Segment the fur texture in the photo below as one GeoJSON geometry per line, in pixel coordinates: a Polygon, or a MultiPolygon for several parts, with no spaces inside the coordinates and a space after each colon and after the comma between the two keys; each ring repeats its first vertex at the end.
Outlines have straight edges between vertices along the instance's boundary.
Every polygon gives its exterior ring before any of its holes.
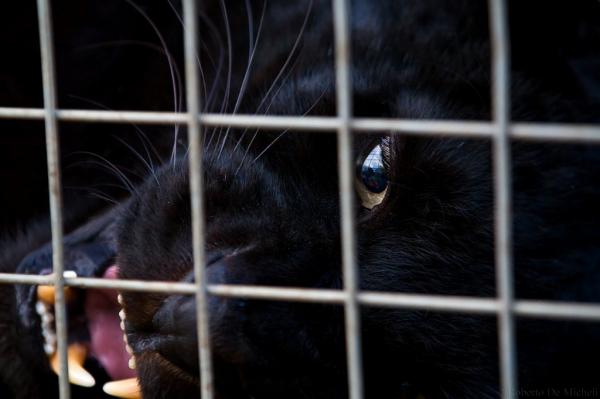
{"type": "MultiPolygon", "coordinates": [[[[204,152],[207,270],[209,284],[250,284],[318,288],[341,288],[341,280],[336,136],[321,133],[267,132],[218,128],[205,130],[204,152]]],[[[409,135],[373,135],[357,133],[354,141],[357,166],[361,165],[366,154],[386,136],[386,166],[390,184],[383,203],[369,211],[356,199],[357,240],[361,290],[494,297],[493,203],[491,145],[487,140],[413,137],[409,135]]],[[[486,120],[490,118],[490,50],[486,3],[474,0],[354,0],[352,4],[354,115],[367,117],[486,120]]],[[[245,2],[203,3],[203,49],[200,53],[207,111],[301,115],[334,115],[335,99],[331,13],[329,1],[255,1],[245,2]]],[[[591,302],[600,300],[600,248],[598,244],[600,151],[594,146],[524,142],[512,144],[513,225],[516,292],[517,297],[591,302]]],[[[219,398],[346,398],[343,310],[337,306],[209,297],[210,327],[216,375],[215,387],[219,398]]],[[[494,317],[364,307],[362,311],[363,351],[367,398],[406,398],[421,394],[426,398],[495,398],[499,393],[496,324],[494,317]]],[[[512,119],[520,121],[599,123],[597,76],[590,72],[600,53],[600,4],[592,0],[573,4],[559,0],[540,2],[510,2],[512,49],[512,119]]],[[[114,212],[109,235],[116,240],[115,257],[123,279],[193,281],[188,171],[184,147],[179,156],[153,171],[114,212]]],[[[144,398],[191,397],[198,393],[198,369],[193,298],[124,292],[128,339],[135,353],[144,398]]],[[[589,366],[600,354],[600,327],[594,324],[517,319],[520,393],[553,388],[566,397],[569,388],[594,389],[599,378],[589,366]]],[[[50,252],[46,247],[22,261],[19,271],[41,272],[28,267],[50,252]]],[[[97,245],[108,227],[92,220],[92,242],[97,245]]],[[[76,253],[88,237],[79,230],[70,235],[76,253]]],[[[22,378],[3,373],[9,386],[17,389],[22,378]]],[[[87,275],[96,275],[106,265],[96,262],[87,275]]]]}

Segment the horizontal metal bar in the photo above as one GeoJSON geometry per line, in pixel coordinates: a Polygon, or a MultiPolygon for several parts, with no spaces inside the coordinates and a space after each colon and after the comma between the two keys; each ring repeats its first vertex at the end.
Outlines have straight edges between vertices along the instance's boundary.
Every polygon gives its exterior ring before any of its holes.
{"type": "MultiPolygon", "coordinates": [[[[463,137],[484,138],[492,137],[495,127],[491,122],[479,121],[424,120],[389,119],[384,118],[354,118],[350,120],[351,130],[368,133],[395,132],[409,134],[435,136],[443,135],[463,137]]],[[[337,117],[256,115],[202,114],[199,121],[206,126],[223,126],[257,128],[268,130],[279,129],[292,129],[313,131],[334,132],[339,128],[341,122],[337,117]]],[[[186,114],[170,112],[80,110],[57,110],[57,116],[60,121],[69,122],[132,123],[141,124],[187,124],[186,114]]],[[[577,142],[600,142],[600,125],[533,123],[514,123],[508,127],[511,138],[527,140],[570,141],[577,142]]],[[[0,119],[44,120],[44,110],[35,108],[16,108],[0,107],[0,119]]]]}
{"type": "Polygon", "coordinates": [[[529,140],[557,141],[576,142],[591,142],[600,143],[600,125],[560,124],[515,123],[509,127],[509,131],[511,138],[529,140]]]}
{"type": "Polygon", "coordinates": [[[524,300],[515,302],[514,311],[518,316],[534,318],[567,319],[583,321],[585,320],[594,321],[600,321],[600,304],[579,303],[571,302],[548,301],[534,300],[524,300]]]}
{"type": "Polygon", "coordinates": [[[493,314],[497,312],[499,308],[499,302],[494,298],[486,298],[459,296],[424,295],[418,294],[387,293],[371,292],[361,292],[359,295],[359,302],[363,305],[378,307],[397,307],[416,310],[423,309],[438,311],[446,311],[488,314],[493,314]]]}
{"type": "MultiPolygon", "coordinates": [[[[492,124],[484,121],[465,121],[443,120],[422,120],[375,118],[353,118],[350,122],[351,129],[358,132],[370,132],[379,133],[394,132],[407,134],[435,136],[444,135],[462,137],[485,138],[492,137],[494,129],[492,124]]],[[[598,132],[600,135],[600,126],[598,132]]]]}
{"type": "Polygon", "coordinates": [[[27,274],[5,273],[0,273],[0,284],[19,284],[42,285],[54,285],[54,277],[50,275],[31,275],[27,274]]]}
{"type": "MultiPolygon", "coordinates": [[[[82,110],[64,110],[57,110],[57,118],[62,121],[67,122],[93,122],[116,123],[160,124],[185,124],[187,121],[185,113],[163,112],[127,111],[82,110]]],[[[35,120],[44,118],[43,109],[29,108],[14,108],[0,107],[0,119],[16,119],[35,120]]]]}
{"type": "Polygon", "coordinates": [[[69,286],[81,288],[109,288],[127,291],[135,291],[184,294],[195,294],[197,290],[197,285],[186,283],[159,281],[129,280],[121,280],[94,278],[84,278],[78,277],[76,278],[65,278],[65,284],[69,286]]]}
{"type": "Polygon", "coordinates": [[[288,129],[292,129],[329,132],[334,132],[339,128],[341,121],[335,117],[305,116],[286,116],[264,115],[247,115],[215,114],[202,114],[199,119],[203,125],[215,127],[224,126],[228,126],[236,128],[259,128],[267,130],[288,129]]]}
{"type": "Polygon", "coordinates": [[[270,300],[274,299],[284,301],[319,303],[328,303],[343,304],[347,298],[347,294],[342,290],[317,289],[257,286],[227,285],[209,285],[208,290],[209,294],[223,297],[232,297],[252,299],[259,299],[270,300]]]}
{"type": "MultiPolygon", "coordinates": [[[[358,295],[358,300],[361,305],[379,307],[395,307],[418,310],[416,309],[469,313],[492,314],[498,311],[499,307],[496,298],[411,294],[361,291],[358,295]]],[[[341,290],[235,285],[208,285],[208,293],[215,296],[244,298],[262,300],[274,300],[298,302],[339,304],[343,304],[347,295],[341,290]]],[[[520,300],[515,302],[513,310],[517,315],[524,317],[566,319],[600,321],[600,304],[536,300],[520,300]]],[[[100,278],[65,277],[65,285],[85,289],[102,288],[117,289],[127,291],[155,292],[194,295],[197,289],[196,284],[158,281],[100,279],[100,278]]],[[[52,276],[0,273],[0,284],[54,285],[54,280],[52,276]]]]}

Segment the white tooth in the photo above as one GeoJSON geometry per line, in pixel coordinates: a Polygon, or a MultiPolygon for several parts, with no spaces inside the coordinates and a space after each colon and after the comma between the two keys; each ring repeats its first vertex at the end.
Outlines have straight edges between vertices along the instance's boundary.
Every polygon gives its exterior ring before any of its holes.
{"type": "Polygon", "coordinates": [[[133,370],[134,369],[136,368],[136,362],[134,357],[131,357],[128,362],[128,367],[133,370]]]}
{"type": "Polygon", "coordinates": [[[41,319],[43,324],[50,326],[54,320],[54,316],[50,313],[48,312],[41,315],[41,319]]]}
{"type": "Polygon", "coordinates": [[[124,303],[123,301],[123,298],[121,294],[118,294],[117,299],[118,302],[122,307],[124,303]]]}
{"type": "Polygon", "coordinates": [[[37,300],[35,308],[38,315],[43,316],[43,315],[48,313],[48,311],[45,304],[42,302],[37,300]]]}
{"type": "MultiPolygon", "coordinates": [[[[91,387],[95,385],[95,378],[86,370],[82,366],[85,360],[87,350],[82,344],[71,344],[68,348],[68,379],[71,384],[87,387],[91,387]]],[[[50,358],[51,369],[59,376],[60,370],[58,359],[58,353],[54,353],[50,358]]]]}
{"type": "Polygon", "coordinates": [[[77,277],[77,273],[75,271],[69,270],[63,272],[63,277],[66,278],[75,278],[77,277]]]}
{"type": "Polygon", "coordinates": [[[119,316],[122,321],[124,321],[126,319],[126,315],[124,310],[122,308],[119,312],[119,316]]]}
{"type": "Polygon", "coordinates": [[[119,380],[106,383],[103,387],[103,391],[109,395],[125,399],[140,399],[141,395],[140,388],[138,383],[137,378],[129,378],[131,379],[119,380]]]}
{"type": "Polygon", "coordinates": [[[125,326],[124,321],[120,321],[120,328],[124,333],[125,329],[125,326]]]}
{"type": "Polygon", "coordinates": [[[55,350],[55,349],[54,345],[48,344],[50,343],[45,343],[44,346],[44,350],[46,354],[47,355],[49,356],[53,354],[55,350]]]}
{"type": "Polygon", "coordinates": [[[133,351],[131,347],[129,347],[131,346],[127,344],[126,343],[125,348],[128,354],[133,355],[133,351]]]}
{"type": "Polygon", "coordinates": [[[42,334],[44,339],[46,343],[55,344],[56,342],[56,335],[51,331],[44,329],[42,329],[42,334]]]}

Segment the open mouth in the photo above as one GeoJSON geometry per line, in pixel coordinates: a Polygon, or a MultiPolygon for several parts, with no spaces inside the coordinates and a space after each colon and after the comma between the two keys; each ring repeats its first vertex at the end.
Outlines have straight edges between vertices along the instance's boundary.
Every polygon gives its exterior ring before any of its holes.
{"type": "MultiPolygon", "coordinates": [[[[114,289],[89,289],[85,292],[66,286],[65,293],[69,316],[68,331],[68,379],[71,384],[90,388],[96,386],[96,378],[84,366],[87,360],[94,359],[104,370],[111,380],[103,385],[104,392],[115,397],[130,399],[141,398],[133,352],[127,341],[125,330],[126,315],[121,305],[120,295],[114,289]]],[[[58,359],[54,313],[55,292],[53,286],[38,286],[35,308],[41,319],[41,332],[45,352],[48,357],[51,368],[57,375],[61,372],[58,359]]],[[[117,266],[111,265],[103,273],[100,278],[117,279],[117,266]]]]}

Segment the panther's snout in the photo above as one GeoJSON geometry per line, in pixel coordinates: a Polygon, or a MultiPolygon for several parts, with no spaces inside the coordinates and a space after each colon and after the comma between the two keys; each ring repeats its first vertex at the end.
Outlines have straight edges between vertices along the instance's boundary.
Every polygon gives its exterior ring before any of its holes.
{"type": "Polygon", "coordinates": [[[158,336],[156,350],[163,357],[178,367],[192,375],[198,376],[197,334],[196,331],[196,309],[195,298],[192,296],[184,296],[176,295],[168,298],[155,315],[152,322],[158,336]]]}
{"type": "MultiPolygon", "coordinates": [[[[192,378],[197,378],[199,371],[198,365],[197,314],[196,301],[194,295],[171,295],[164,299],[154,314],[149,327],[136,332],[135,328],[128,327],[129,343],[135,353],[143,354],[152,352],[159,355],[161,363],[176,367],[187,374],[192,378]]],[[[236,350],[236,344],[228,337],[222,335],[223,325],[227,325],[229,329],[244,320],[243,305],[246,301],[242,299],[232,299],[210,296],[208,300],[211,318],[211,334],[218,350],[220,341],[227,341],[227,348],[236,350]]],[[[246,250],[231,251],[227,254],[219,253],[207,253],[207,269],[206,274],[209,284],[221,284],[244,283],[239,277],[239,273],[248,268],[244,261],[246,250]]],[[[194,274],[192,270],[180,281],[189,283],[194,281],[194,274]]],[[[156,361],[156,357],[150,357],[151,361],[156,361]]],[[[142,359],[149,357],[137,356],[142,359]]]]}

